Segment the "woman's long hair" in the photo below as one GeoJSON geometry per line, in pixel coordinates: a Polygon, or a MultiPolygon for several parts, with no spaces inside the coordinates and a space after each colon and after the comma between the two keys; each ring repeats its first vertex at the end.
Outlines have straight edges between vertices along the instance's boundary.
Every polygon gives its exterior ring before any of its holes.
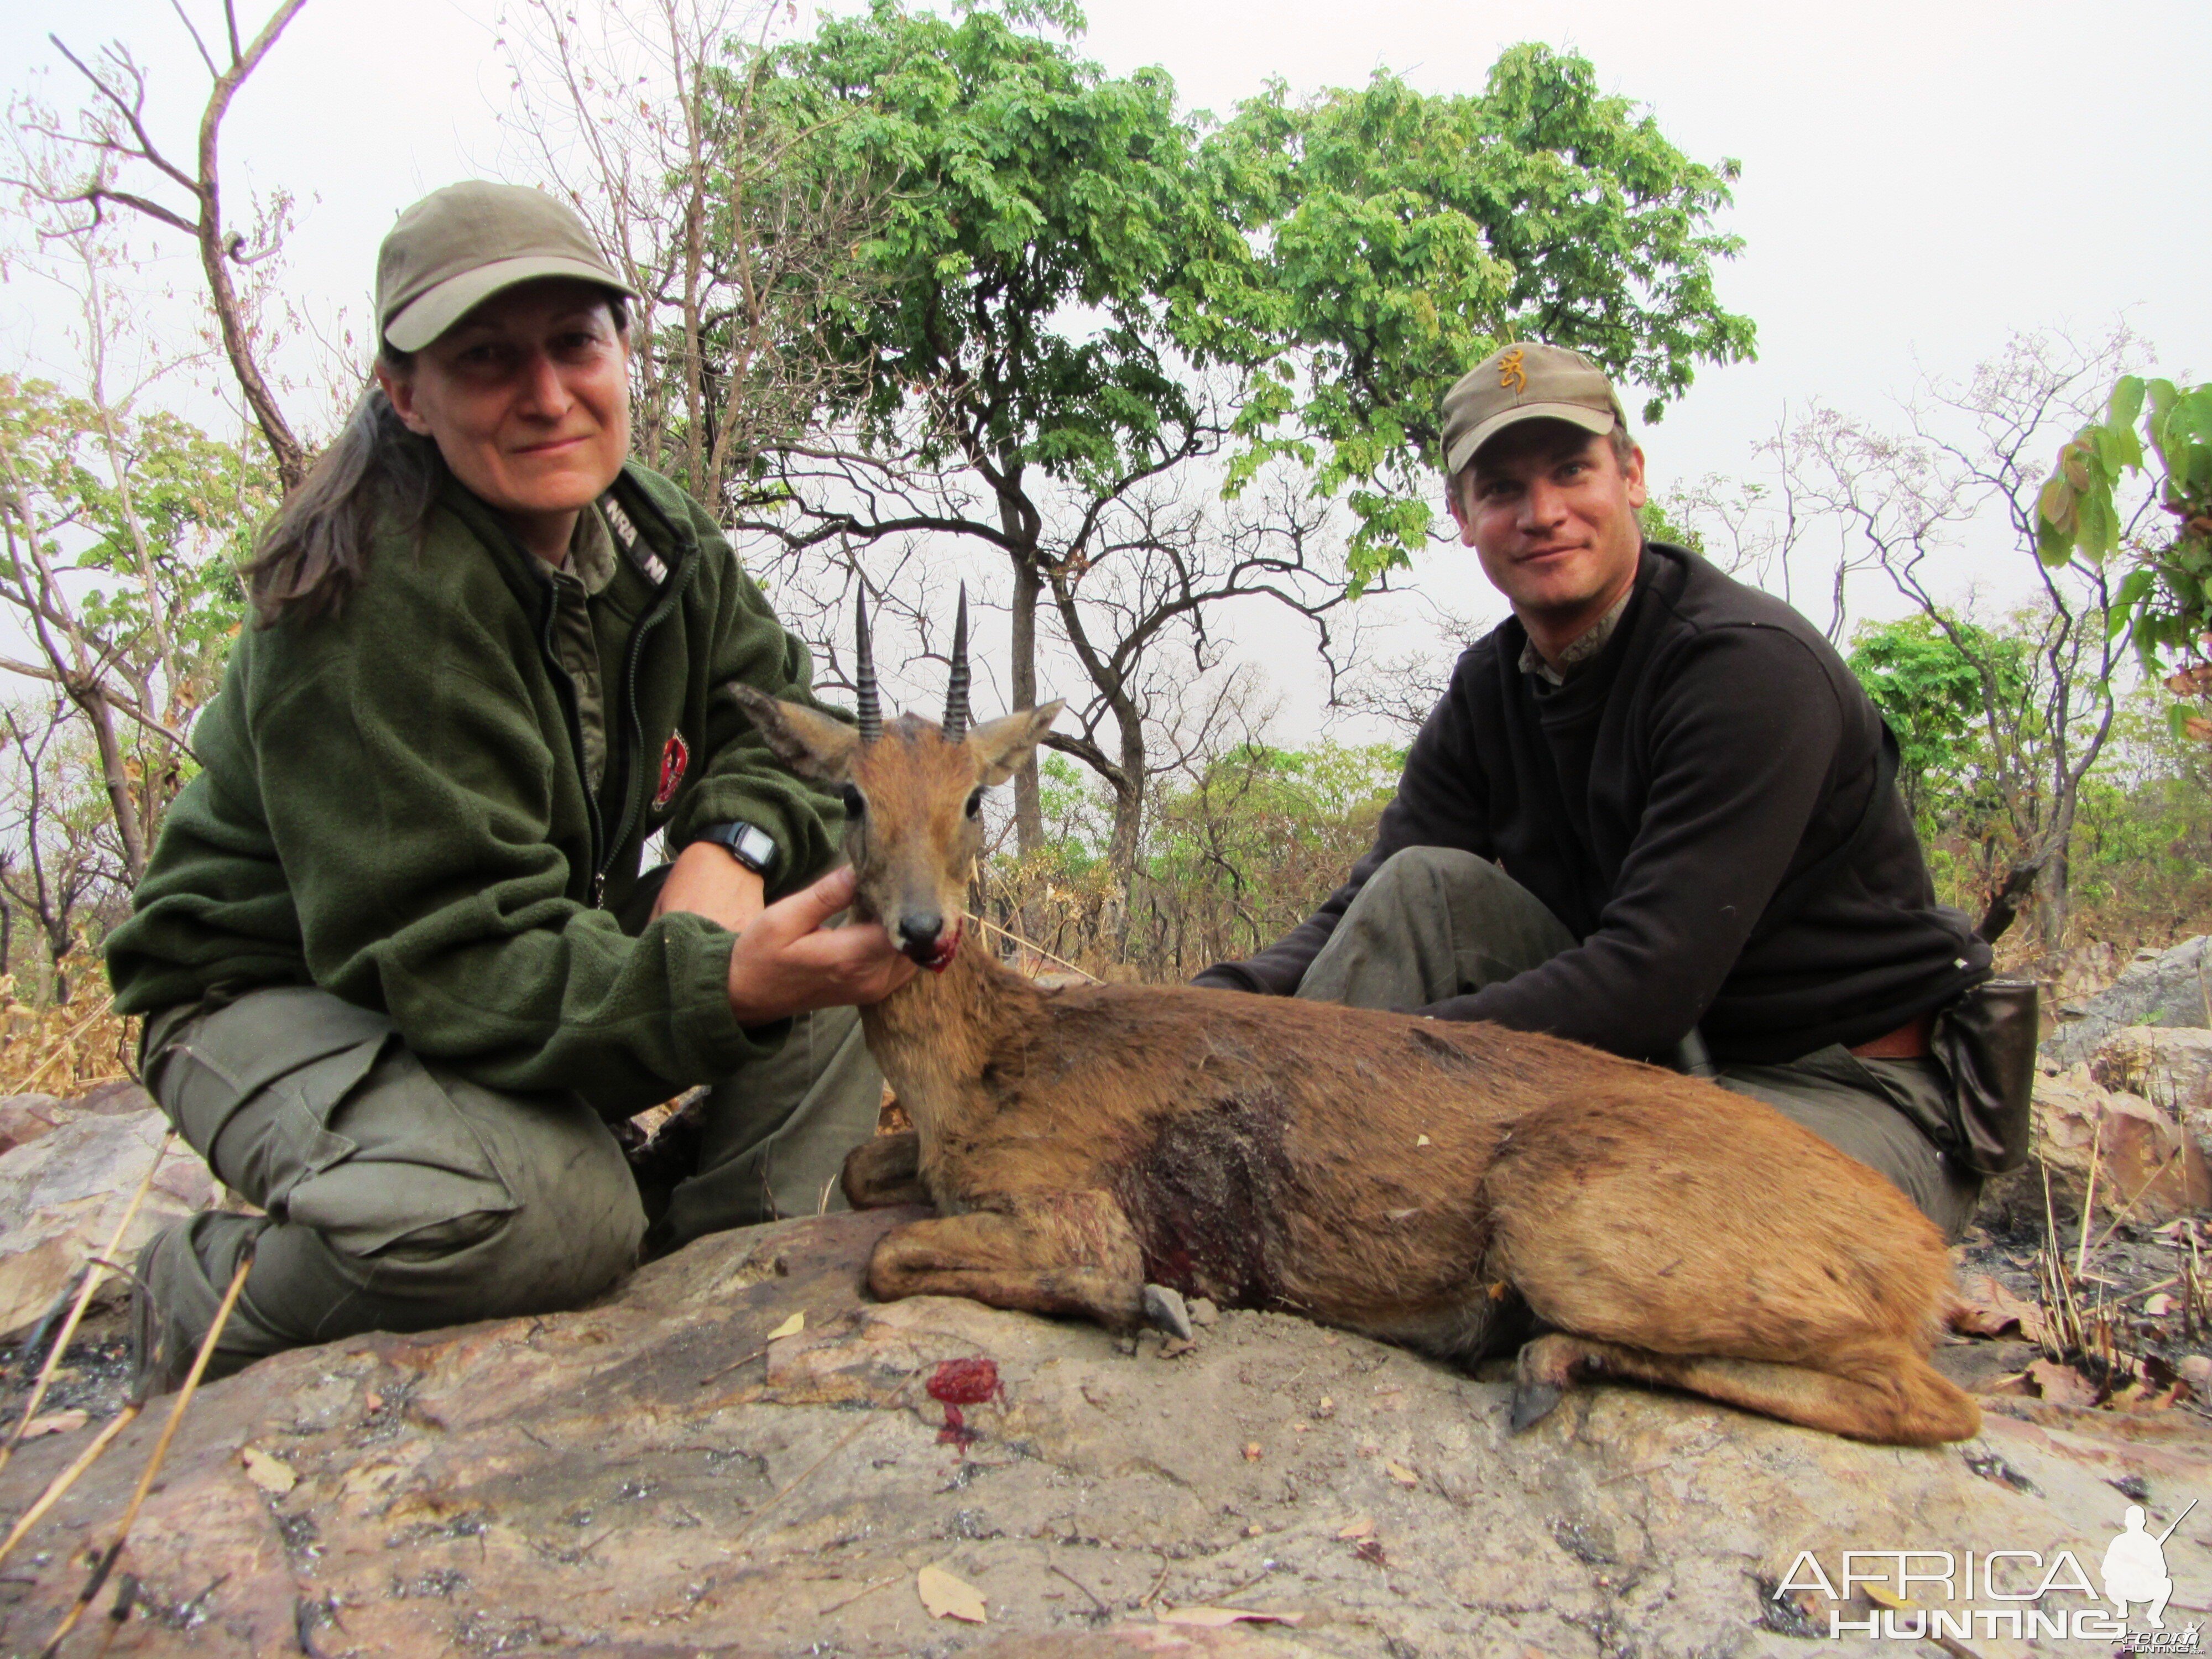
{"type": "MultiPolygon", "coordinates": [[[[364,576],[372,540],[380,529],[398,528],[421,547],[447,470],[434,442],[406,428],[380,385],[371,380],[334,441],[284,502],[244,572],[257,625],[266,628],[285,620],[336,616],[364,576]]],[[[390,373],[405,373],[410,356],[386,349],[379,363],[390,373]]]]}

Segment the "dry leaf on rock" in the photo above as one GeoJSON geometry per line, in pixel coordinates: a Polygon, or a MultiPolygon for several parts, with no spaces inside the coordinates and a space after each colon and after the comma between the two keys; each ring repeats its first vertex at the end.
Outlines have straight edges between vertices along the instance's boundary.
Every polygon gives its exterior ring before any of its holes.
{"type": "Polygon", "coordinates": [[[986,1599],[975,1588],[933,1564],[920,1570],[915,1585],[923,1604],[933,1618],[948,1618],[976,1624],[986,1623],[986,1599]]]}
{"type": "Polygon", "coordinates": [[[40,1414],[24,1426],[21,1437],[26,1440],[47,1435],[73,1431],[86,1425],[89,1419],[88,1412],[74,1408],[40,1414]]]}
{"type": "Polygon", "coordinates": [[[1200,1605],[1164,1610],[1158,1614],[1161,1622],[1207,1628],[1221,1628],[1240,1622],[1296,1626],[1303,1620],[1303,1613],[1233,1609],[1200,1605]]]}
{"type": "Polygon", "coordinates": [[[1981,1274],[1965,1281],[1949,1314],[1949,1328],[1962,1334],[1996,1337],[2016,1327],[2021,1339],[2031,1342],[2043,1340],[2044,1317],[2040,1305],[2014,1294],[1991,1275],[1981,1274]]]}
{"type": "Polygon", "coordinates": [[[2163,1317],[2174,1312],[2180,1305],[2179,1299],[2169,1294],[2160,1292],[2148,1297],[2144,1305],[2146,1314],[2154,1317],[2163,1317]]]}
{"type": "Polygon", "coordinates": [[[242,1448],[240,1456],[248,1479],[264,1492],[278,1496],[289,1492],[298,1482],[295,1473],[289,1464],[252,1446],[242,1448]]]}
{"type": "Polygon", "coordinates": [[[1347,1522],[1335,1534],[1340,1540],[1353,1540],[1371,1536],[1375,1529],[1375,1522],[1371,1517],[1362,1514],[1347,1522]]]}
{"type": "Polygon", "coordinates": [[[800,1333],[805,1328],[805,1320],[804,1310],[794,1313],[769,1333],[767,1340],[770,1341],[778,1340],[800,1333]]]}
{"type": "Polygon", "coordinates": [[[1419,1484],[1419,1475],[1403,1464],[1392,1461],[1385,1461],[1385,1472],[1392,1480],[1409,1489],[1418,1487],[1419,1484]]]}
{"type": "Polygon", "coordinates": [[[2070,1365],[2040,1358],[2028,1365],[2027,1376],[2044,1400],[2071,1407],[2089,1407],[2096,1404],[2096,1390],[2086,1377],[2070,1365]]]}

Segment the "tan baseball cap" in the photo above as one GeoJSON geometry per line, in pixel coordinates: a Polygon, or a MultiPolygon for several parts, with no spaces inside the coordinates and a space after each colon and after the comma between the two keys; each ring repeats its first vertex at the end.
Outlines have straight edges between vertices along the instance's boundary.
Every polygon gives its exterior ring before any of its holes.
{"type": "Polygon", "coordinates": [[[473,179],[438,190],[404,211],[380,247],[375,308],[383,337],[394,349],[410,353],[429,344],[482,301],[507,287],[543,277],[569,277],[594,283],[634,299],[637,291],[611,267],[580,218],[569,208],[538,189],[473,179]]]}
{"type": "Polygon", "coordinates": [[[1618,399],[1604,371],[1579,352],[1537,343],[1520,343],[1501,348],[1454,384],[1442,399],[1446,475],[1455,478],[1486,442],[1511,425],[1537,418],[1561,420],[1599,435],[1626,425],[1618,399]]]}

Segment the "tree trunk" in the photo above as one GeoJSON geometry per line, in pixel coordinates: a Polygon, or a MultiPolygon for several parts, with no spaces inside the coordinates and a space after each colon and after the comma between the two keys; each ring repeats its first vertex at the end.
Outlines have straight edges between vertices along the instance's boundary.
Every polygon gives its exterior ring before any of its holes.
{"type": "MultiPolygon", "coordinates": [[[[1034,708],[1038,701],[1036,628],[1038,604],[1043,584],[1033,559],[1015,559],[1012,622],[1011,692],[1015,710],[1034,708]]],[[[1043,841],[1039,766],[1036,750],[1031,750],[1015,775],[1015,822],[1018,853],[1025,857],[1040,848],[1043,841]]],[[[1001,505],[1010,531],[1014,527],[1010,510],[1001,505]]]]}
{"type": "Polygon", "coordinates": [[[115,729],[113,715],[104,696],[95,688],[73,697],[93,728],[100,757],[104,784],[122,844],[131,884],[135,887],[144,873],[148,856],[143,824],[115,729]]]}
{"type": "Polygon", "coordinates": [[[72,951],[74,941],[64,917],[58,925],[49,919],[42,930],[51,963],[51,1000],[57,1005],[66,1005],[70,1000],[72,988],[64,963],[72,951]]]}
{"type": "Polygon", "coordinates": [[[1117,723],[1120,728],[1120,779],[1116,781],[1114,817],[1108,863],[1115,884],[1125,896],[1123,915],[1126,919],[1136,902],[1134,882],[1148,772],[1141,718],[1125,694],[1116,700],[1117,723]]]}

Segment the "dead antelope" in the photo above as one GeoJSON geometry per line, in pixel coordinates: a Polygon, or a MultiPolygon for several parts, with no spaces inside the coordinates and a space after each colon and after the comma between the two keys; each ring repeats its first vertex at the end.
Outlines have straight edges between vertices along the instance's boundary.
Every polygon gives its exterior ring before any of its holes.
{"type": "Polygon", "coordinates": [[[933,969],[864,1013],[866,1039],[915,1127],[855,1149],[842,1179],[855,1207],[929,1202],[941,1213],[886,1234],[867,1270],[878,1297],[945,1293],[1039,1314],[1082,1314],[1119,1331],[1181,1309],[1155,1286],[1236,1307],[1279,1309],[1467,1364],[1522,1336],[1511,1417],[1517,1429],[1542,1418],[1576,1377],[1604,1374],[1668,1385],[1848,1437],[1923,1445],[1973,1436],[1978,1408],[1927,1361],[1951,1273],[1940,1235],[1887,1181],[1754,1099],[1559,1040],[1487,1026],[1207,989],[1120,986],[1043,990],[1008,969],[962,927],[983,789],[1006,781],[1049,727],[1059,703],[969,727],[962,653],[942,727],[909,715],[883,722],[863,623],[859,730],[747,689],[736,694],[784,762],[844,791],[858,915],[878,921],[908,954],[933,969]]]}

